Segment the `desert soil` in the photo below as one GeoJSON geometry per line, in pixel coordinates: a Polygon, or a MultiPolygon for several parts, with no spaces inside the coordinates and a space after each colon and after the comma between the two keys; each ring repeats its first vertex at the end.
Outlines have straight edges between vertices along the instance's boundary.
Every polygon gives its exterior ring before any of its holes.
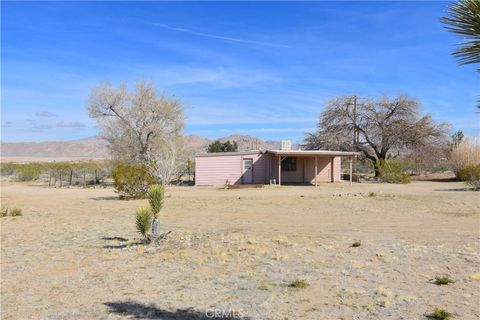
{"type": "Polygon", "coordinates": [[[1,217],[1,319],[206,319],[219,310],[234,319],[424,319],[436,306],[450,311],[459,319],[480,319],[480,213],[479,192],[465,191],[465,186],[458,182],[416,181],[408,185],[392,185],[365,183],[350,186],[346,183],[323,184],[318,187],[292,186],[226,190],[217,188],[173,187],[167,189],[167,196],[161,216],[162,232],[172,231],[159,246],[143,246],[134,224],[134,209],[147,204],[146,200],[120,201],[111,188],[85,189],[56,189],[34,184],[2,183],[1,205],[23,209],[23,217],[1,217]],[[434,276],[448,274],[456,283],[442,286],[433,283],[434,276]],[[295,280],[304,280],[308,287],[294,289],[288,285],[295,280]],[[350,246],[358,239],[360,247],[350,246]]]}

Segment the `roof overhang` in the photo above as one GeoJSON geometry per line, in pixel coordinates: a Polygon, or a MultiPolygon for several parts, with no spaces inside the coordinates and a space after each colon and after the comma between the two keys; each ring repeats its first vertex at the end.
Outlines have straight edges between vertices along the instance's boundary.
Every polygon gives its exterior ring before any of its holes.
{"type": "Polygon", "coordinates": [[[253,155],[265,153],[270,153],[275,155],[286,156],[301,156],[305,157],[318,156],[328,156],[330,157],[335,156],[346,157],[357,156],[361,154],[357,152],[334,151],[324,150],[251,150],[253,151],[233,152],[227,152],[205,153],[196,155],[196,157],[207,157],[228,156],[253,155]]]}
{"type": "Polygon", "coordinates": [[[337,151],[321,150],[268,150],[267,152],[271,153],[275,155],[284,156],[341,156],[346,157],[357,156],[360,154],[356,152],[337,151]]]}
{"type": "Polygon", "coordinates": [[[248,155],[252,155],[264,153],[267,152],[264,150],[254,150],[250,151],[230,152],[222,152],[204,153],[196,155],[196,157],[208,157],[225,156],[229,156],[248,155]]]}

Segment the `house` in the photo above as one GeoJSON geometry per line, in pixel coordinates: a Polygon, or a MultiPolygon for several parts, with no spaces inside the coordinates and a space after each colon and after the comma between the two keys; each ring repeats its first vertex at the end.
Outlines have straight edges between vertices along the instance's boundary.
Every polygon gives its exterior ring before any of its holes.
{"type": "Polygon", "coordinates": [[[195,156],[195,185],[199,186],[233,184],[231,185],[248,184],[309,184],[316,185],[321,182],[339,182],[341,178],[341,158],[349,159],[350,177],[350,183],[352,175],[352,160],[358,153],[350,152],[317,150],[313,151],[299,150],[289,150],[289,148],[282,148],[282,150],[258,150],[241,152],[208,153],[195,156]]]}

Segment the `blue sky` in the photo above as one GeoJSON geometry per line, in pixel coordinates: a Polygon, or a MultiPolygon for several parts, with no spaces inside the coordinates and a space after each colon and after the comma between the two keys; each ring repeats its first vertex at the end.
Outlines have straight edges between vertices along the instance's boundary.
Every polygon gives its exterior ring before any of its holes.
{"type": "Polygon", "coordinates": [[[213,2],[209,3],[127,2],[2,2],[1,55],[1,69],[2,141],[70,140],[95,135],[99,132],[85,110],[87,98],[92,87],[106,80],[116,85],[125,80],[131,87],[139,79],[153,80],[160,91],[180,98],[186,106],[187,120],[186,132],[213,138],[235,133],[252,135],[265,139],[284,139],[301,140],[305,132],[313,130],[325,101],[337,95],[355,94],[362,96],[394,95],[404,93],[420,100],[425,112],[432,113],[436,120],[450,122],[453,130],[460,129],[470,135],[478,135],[479,114],[475,112],[474,103],[480,87],[479,75],[473,66],[458,66],[450,54],[459,38],[446,32],[438,19],[445,14],[446,2],[213,2]]]}

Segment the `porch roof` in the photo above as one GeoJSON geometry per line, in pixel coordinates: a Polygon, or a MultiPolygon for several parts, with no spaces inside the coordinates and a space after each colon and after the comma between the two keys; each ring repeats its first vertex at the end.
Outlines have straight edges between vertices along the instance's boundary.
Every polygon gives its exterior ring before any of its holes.
{"type": "Polygon", "coordinates": [[[284,156],[356,156],[360,154],[356,152],[337,151],[321,150],[268,150],[267,152],[277,155],[284,156]]]}

